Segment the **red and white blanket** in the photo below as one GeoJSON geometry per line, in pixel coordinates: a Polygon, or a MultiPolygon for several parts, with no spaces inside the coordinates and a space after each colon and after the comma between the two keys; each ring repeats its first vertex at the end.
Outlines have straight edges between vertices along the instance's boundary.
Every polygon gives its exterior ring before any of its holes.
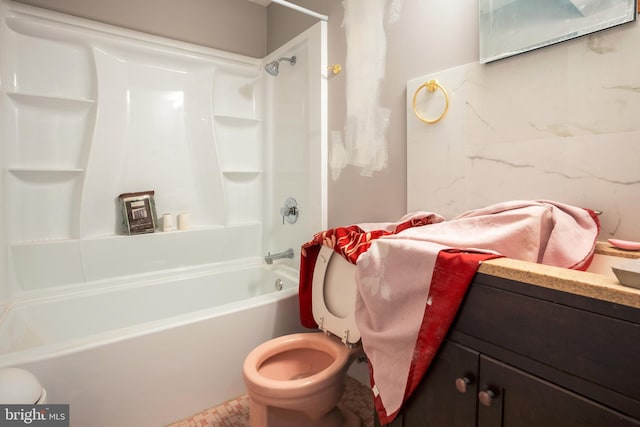
{"type": "Polygon", "coordinates": [[[300,278],[299,283],[299,297],[300,317],[302,325],[309,328],[317,328],[318,326],[313,317],[311,300],[313,271],[319,252],[322,245],[332,248],[352,264],[356,264],[357,258],[369,248],[372,241],[386,235],[395,234],[410,228],[444,221],[444,218],[436,214],[428,212],[417,212],[406,215],[395,223],[369,223],[336,228],[323,231],[315,234],[312,240],[302,245],[301,250],[300,278]]]}
{"type": "Polygon", "coordinates": [[[370,376],[376,409],[382,423],[390,423],[419,383],[445,337],[481,261],[501,256],[575,269],[586,269],[591,261],[599,229],[598,217],[589,210],[549,201],[512,201],[465,213],[450,221],[444,221],[438,214],[420,213],[403,218],[400,223],[381,224],[377,229],[371,224],[341,228],[318,233],[311,242],[303,245],[300,274],[300,314],[304,326],[316,327],[311,308],[311,280],[319,246],[323,244],[331,247],[357,266],[356,321],[369,362],[370,376]]]}

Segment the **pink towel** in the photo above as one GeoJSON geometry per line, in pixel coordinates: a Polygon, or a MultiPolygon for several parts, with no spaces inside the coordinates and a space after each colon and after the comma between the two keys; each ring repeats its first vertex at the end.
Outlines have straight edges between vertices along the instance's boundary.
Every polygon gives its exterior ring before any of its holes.
{"type": "Polygon", "coordinates": [[[318,254],[322,245],[332,248],[354,265],[358,257],[368,249],[372,241],[385,235],[398,233],[409,228],[426,225],[438,222],[444,221],[443,217],[430,212],[415,212],[404,216],[398,222],[376,223],[368,223],[326,230],[315,234],[312,240],[302,245],[301,252],[299,287],[299,304],[301,325],[308,328],[317,328],[318,326],[312,315],[312,283],[313,273],[318,254]]]}
{"type": "Polygon", "coordinates": [[[576,269],[586,269],[591,261],[599,229],[598,219],[592,211],[548,201],[514,201],[495,205],[463,214],[453,220],[419,227],[408,228],[396,234],[385,235],[371,242],[367,251],[361,254],[357,260],[357,281],[356,320],[362,339],[362,344],[370,363],[371,382],[378,414],[382,424],[391,422],[420,381],[443,340],[481,260],[503,255],[517,259],[576,269]]]}

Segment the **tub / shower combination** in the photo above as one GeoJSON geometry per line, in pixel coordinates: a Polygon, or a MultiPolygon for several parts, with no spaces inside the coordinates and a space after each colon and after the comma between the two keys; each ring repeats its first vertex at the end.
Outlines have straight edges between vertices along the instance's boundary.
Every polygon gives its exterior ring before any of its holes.
{"type": "Polygon", "coordinates": [[[69,403],[72,425],[99,427],[128,426],[158,426],[167,424],[245,393],[242,381],[242,363],[246,355],[258,344],[276,336],[300,331],[297,310],[297,270],[279,263],[269,266],[254,262],[233,262],[195,272],[157,279],[131,280],[120,285],[58,297],[54,296],[15,303],[4,313],[0,326],[0,367],[19,366],[33,372],[46,387],[51,403],[69,403]]]}
{"type": "Polygon", "coordinates": [[[5,59],[0,66],[2,80],[0,146],[0,202],[0,241],[0,367],[21,367],[34,373],[47,390],[48,403],[69,403],[72,427],[156,426],[171,423],[245,393],[241,365],[246,355],[260,343],[280,335],[299,332],[296,259],[264,264],[265,253],[296,248],[315,232],[326,227],[326,155],[326,79],[321,78],[326,65],[326,23],[320,22],[263,59],[227,53],[80,19],[7,0],[0,0],[0,48],[5,59]],[[155,189],[157,213],[189,211],[190,230],[121,236],[119,207],[115,202],[121,192],[155,189]],[[278,211],[287,197],[296,197],[301,214],[297,223],[282,226],[278,211]],[[264,74],[264,62],[296,54],[297,66],[284,69],[278,77],[264,74]],[[279,129],[294,120],[297,126],[279,129]]]}

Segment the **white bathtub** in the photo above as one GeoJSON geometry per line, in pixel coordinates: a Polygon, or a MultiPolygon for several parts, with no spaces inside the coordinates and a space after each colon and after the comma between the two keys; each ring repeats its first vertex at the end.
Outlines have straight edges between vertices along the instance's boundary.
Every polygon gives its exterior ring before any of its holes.
{"type": "Polygon", "coordinates": [[[162,426],[223,402],[245,392],[241,372],[243,359],[257,344],[277,336],[300,331],[297,296],[297,271],[282,265],[266,266],[255,263],[249,265],[228,265],[168,278],[125,283],[60,297],[51,296],[14,303],[3,315],[0,324],[0,367],[15,366],[30,370],[39,378],[47,390],[50,403],[70,403],[71,427],[123,427],[162,426]],[[284,282],[283,290],[275,290],[278,278],[284,282]]]}

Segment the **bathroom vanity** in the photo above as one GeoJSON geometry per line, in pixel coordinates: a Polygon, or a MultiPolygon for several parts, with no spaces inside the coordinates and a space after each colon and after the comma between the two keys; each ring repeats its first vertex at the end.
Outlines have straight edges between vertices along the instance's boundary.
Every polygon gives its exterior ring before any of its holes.
{"type": "Polygon", "coordinates": [[[397,417],[389,426],[454,427],[514,427],[592,427],[640,426],[640,290],[620,286],[615,278],[506,259],[486,261],[480,268],[443,345],[418,388],[397,417]]]}

